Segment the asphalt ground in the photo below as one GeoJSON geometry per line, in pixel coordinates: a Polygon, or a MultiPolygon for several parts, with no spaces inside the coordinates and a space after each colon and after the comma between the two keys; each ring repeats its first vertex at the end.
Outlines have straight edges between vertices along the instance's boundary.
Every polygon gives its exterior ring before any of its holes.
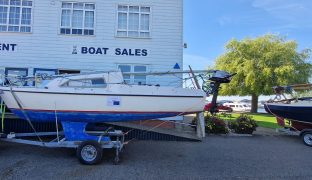
{"type": "Polygon", "coordinates": [[[143,180],[155,179],[226,179],[312,179],[312,158],[311,156],[312,148],[305,146],[298,137],[290,136],[266,136],[256,135],[252,137],[239,137],[209,136],[201,142],[169,142],[147,141],[134,141],[127,145],[122,155],[122,162],[118,165],[113,165],[114,151],[104,151],[104,157],[102,163],[98,165],[92,166],[81,165],[76,158],[74,149],[51,149],[33,146],[10,143],[0,141],[0,179],[108,179],[112,180],[117,179],[145,179],[143,180]]]}

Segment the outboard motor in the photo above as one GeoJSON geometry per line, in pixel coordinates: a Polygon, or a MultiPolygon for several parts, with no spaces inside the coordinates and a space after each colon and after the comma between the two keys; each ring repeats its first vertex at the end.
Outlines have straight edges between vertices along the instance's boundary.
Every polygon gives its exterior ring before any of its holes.
{"type": "Polygon", "coordinates": [[[235,75],[237,73],[233,74],[229,74],[229,73],[225,71],[221,71],[217,70],[209,79],[210,81],[222,83],[229,83],[231,81],[231,77],[235,75]]]}
{"type": "Polygon", "coordinates": [[[221,71],[217,70],[209,79],[211,81],[210,84],[210,94],[214,95],[213,96],[211,104],[212,104],[212,108],[211,106],[210,111],[211,114],[215,114],[217,111],[217,97],[219,92],[220,86],[223,83],[229,83],[234,75],[236,75],[236,73],[232,74],[227,73],[229,72],[221,71]]]}

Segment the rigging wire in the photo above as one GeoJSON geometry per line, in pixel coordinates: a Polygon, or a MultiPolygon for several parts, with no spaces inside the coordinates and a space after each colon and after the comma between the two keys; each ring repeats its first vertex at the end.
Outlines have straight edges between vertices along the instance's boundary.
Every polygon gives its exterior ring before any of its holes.
{"type": "Polygon", "coordinates": [[[17,104],[21,110],[26,120],[30,126],[40,142],[44,145],[45,145],[45,144],[41,138],[38,134],[29,117],[22,106],[22,105],[19,101],[15,93],[12,88],[12,86],[10,86],[10,91],[17,104]]]}

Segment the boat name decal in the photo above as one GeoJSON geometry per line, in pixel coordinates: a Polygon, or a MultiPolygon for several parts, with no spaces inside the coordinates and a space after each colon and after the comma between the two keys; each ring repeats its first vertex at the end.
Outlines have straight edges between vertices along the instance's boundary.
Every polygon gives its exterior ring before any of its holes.
{"type": "Polygon", "coordinates": [[[118,106],[121,106],[121,97],[115,96],[110,96],[108,97],[107,98],[107,106],[116,106],[114,107],[118,106]]]}

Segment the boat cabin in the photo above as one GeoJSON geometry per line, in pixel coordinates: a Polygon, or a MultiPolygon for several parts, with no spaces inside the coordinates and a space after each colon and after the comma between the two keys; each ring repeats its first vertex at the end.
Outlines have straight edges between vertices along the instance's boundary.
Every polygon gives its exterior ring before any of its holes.
{"type": "Polygon", "coordinates": [[[45,88],[60,87],[106,87],[108,83],[109,84],[119,84],[124,83],[123,76],[121,72],[120,71],[117,71],[113,72],[109,72],[93,74],[77,75],[73,75],[69,76],[59,77],[47,83],[42,83],[45,88]]]}

